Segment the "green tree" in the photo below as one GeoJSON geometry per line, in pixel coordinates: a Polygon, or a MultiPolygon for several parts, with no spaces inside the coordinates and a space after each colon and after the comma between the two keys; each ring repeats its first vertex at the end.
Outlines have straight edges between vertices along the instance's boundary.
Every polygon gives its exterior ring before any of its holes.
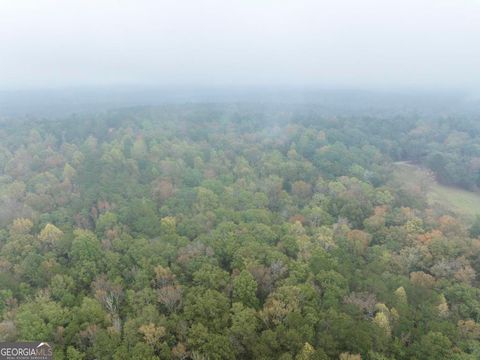
{"type": "Polygon", "coordinates": [[[419,359],[431,360],[438,359],[453,359],[452,344],[448,337],[438,332],[430,332],[425,335],[417,342],[413,348],[414,350],[413,354],[414,358],[419,359]]]}
{"type": "Polygon", "coordinates": [[[96,236],[92,232],[85,230],[75,230],[70,252],[70,257],[72,261],[72,277],[78,281],[81,286],[88,286],[93,280],[101,271],[103,267],[103,260],[101,245],[96,236]]]}
{"type": "Polygon", "coordinates": [[[237,301],[242,303],[246,306],[254,308],[258,307],[258,300],[256,296],[257,288],[257,284],[253,276],[246,270],[242,270],[238,276],[234,277],[233,282],[233,293],[232,297],[233,301],[237,301]]]}
{"type": "Polygon", "coordinates": [[[229,302],[227,297],[223,294],[214,290],[193,289],[186,297],[184,308],[184,315],[188,321],[201,324],[214,331],[220,331],[227,326],[229,319],[229,302]]]}

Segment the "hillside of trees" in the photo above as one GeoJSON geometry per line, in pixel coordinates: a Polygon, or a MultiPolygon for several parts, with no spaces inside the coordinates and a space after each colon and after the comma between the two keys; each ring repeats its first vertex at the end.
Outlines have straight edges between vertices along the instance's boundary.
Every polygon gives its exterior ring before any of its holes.
{"type": "Polygon", "coordinates": [[[0,123],[0,341],[33,340],[54,344],[54,359],[223,360],[235,359],[292,360],[408,360],[471,360],[480,359],[480,223],[471,224],[440,209],[430,208],[421,187],[408,190],[392,176],[394,161],[411,161],[432,169],[439,182],[475,191],[480,187],[480,122],[473,116],[452,117],[444,116],[421,117],[414,114],[347,116],[325,115],[320,107],[215,104],[177,105],[148,108],[135,108],[66,117],[62,119],[22,119],[0,123]]]}

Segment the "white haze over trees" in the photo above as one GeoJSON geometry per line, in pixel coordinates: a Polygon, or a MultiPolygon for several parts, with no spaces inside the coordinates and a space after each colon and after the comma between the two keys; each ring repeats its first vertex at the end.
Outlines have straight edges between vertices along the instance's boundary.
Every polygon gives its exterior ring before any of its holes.
{"type": "Polygon", "coordinates": [[[266,86],[285,85],[382,89],[403,88],[476,90],[480,84],[480,2],[475,0],[411,0],[395,1],[373,0],[360,1],[352,0],[321,1],[315,0],[171,0],[102,0],[96,1],[74,0],[1,0],[0,5],[0,88],[4,90],[82,86],[152,85],[157,86],[266,86]]]}

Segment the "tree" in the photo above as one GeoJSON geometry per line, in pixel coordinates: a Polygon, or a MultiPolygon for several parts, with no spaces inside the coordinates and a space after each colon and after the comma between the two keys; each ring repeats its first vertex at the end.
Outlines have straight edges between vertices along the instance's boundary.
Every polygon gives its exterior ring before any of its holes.
{"type": "Polygon", "coordinates": [[[230,342],[227,336],[215,333],[211,333],[203,324],[193,324],[189,331],[188,342],[190,348],[213,360],[223,360],[236,359],[230,342]]]}
{"type": "Polygon", "coordinates": [[[341,352],[339,359],[342,360],[361,360],[361,356],[360,354],[342,353],[341,352]]]}
{"type": "Polygon", "coordinates": [[[258,307],[258,300],[256,296],[257,288],[257,284],[253,276],[246,270],[242,270],[238,276],[233,279],[233,293],[232,297],[233,301],[237,301],[240,302],[246,306],[254,308],[258,307]]]}
{"type": "Polygon", "coordinates": [[[101,246],[95,234],[87,230],[75,230],[70,253],[70,257],[72,261],[73,268],[72,277],[79,281],[81,286],[85,286],[90,284],[96,276],[100,273],[103,266],[103,260],[101,246]]]}
{"type": "Polygon", "coordinates": [[[332,270],[328,271],[321,271],[316,275],[316,279],[319,285],[321,292],[320,296],[321,296],[323,307],[336,307],[342,298],[346,295],[347,291],[347,283],[345,278],[339,273],[335,271],[332,270]]]}
{"type": "Polygon", "coordinates": [[[381,328],[385,333],[385,335],[389,336],[391,335],[391,331],[390,322],[387,316],[384,312],[378,311],[380,312],[377,312],[373,320],[375,324],[381,328]]]}
{"type": "Polygon", "coordinates": [[[159,204],[162,204],[174,194],[174,187],[171,181],[166,179],[161,179],[163,180],[156,181],[152,186],[152,194],[159,204]]]}
{"type": "Polygon", "coordinates": [[[347,233],[347,238],[353,252],[354,256],[363,255],[365,252],[371,240],[371,235],[361,230],[352,230],[347,233]]]}
{"type": "Polygon", "coordinates": [[[315,353],[315,349],[307,342],[308,343],[305,343],[301,351],[296,355],[295,360],[308,360],[313,359],[314,353],[315,353]]]}
{"type": "Polygon", "coordinates": [[[292,185],[292,190],[291,190],[293,195],[303,201],[304,201],[310,197],[312,191],[312,187],[311,184],[301,180],[297,181],[295,181],[292,185]]]}
{"type": "Polygon", "coordinates": [[[68,346],[66,351],[66,355],[67,359],[72,360],[82,360],[85,358],[85,354],[82,353],[76,349],[72,346],[68,346]]]}
{"type": "Polygon", "coordinates": [[[430,332],[425,335],[417,342],[413,348],[414,349],[413,356],[417,359],[433,360],[440,359],[453,359],[452,344],[450,340],[446,336],[441,333],[437,332],[430,332]]]}
{"type": "Polygon", "coordinates": [[[73,278],[68,275],[56,274],[51,280],[50,285],[50,289],[52,298],[66,306],[72,306],[75,302],[76,299],[75,294],[75,282],[73,278]]]}
{"type": "Polygon", "coordinates": [[[125,211],[121,219],[123,223],[129,225],[133,231],[140,234],[144,234],[151,237],[158,236],[160,232],[160,219],[155,209],[153,201],[145,199],[134,199],[131,204],[125,211]]]}
{"type": "Polygon", "coordinates": [[[49,249],[53,249],[56,245],[63,235],[63,232],[55,226],[49,223],[42,229],[38,237],[41,243],[43,248],[49,249]]]}
{"type": "Polygon", "coordinates": [[[220,291],[224,290],[227,286],[229,282],[229,274],[225,271],[219,267],[212,264],[206,263],[202,265],[200,269],[193,274],[193,284],[220,291]]]}
{"type": "Polygon", "coordinates": [[[24,235],[29,234],[33,226],[32,220],[23,218],[17,218],[19,219],[15,219],[10,228],[10,232],[11,236],[22,235],[24,235]]]}
{"type": "Polygon", "coordinates": [[[231,322],[230,333],[233,340],[233,345],[236,349],[236,353],[246,356],[250,354],[252,347],[256,340],[256,334],[259,327],[258,319],[255,311],[251,308],[246,307],[240,303],[233,303],[231,310],[231,322]]]}
{"type": "Polygon", "coordinates": [[[53,341],[55,338],[57,329],[66,325],[68,321],[68,312],[58,304],[52,301],[46,295],[39,295],[31,302],[25,303],[19,308],[15,318],[15,323],[18,330],[18,339],[24,341],[34,341],[39,338],[45,339],[45,341],[53,341]]]}
{"type": "Polygon", "coordinates": [[[166,335],[166,330],[165,328],[161,326],[157,326],[152,323],[148,323],[150,324],[145,324],[141,326],[140,325],[139,331],[142,335],[143,333],[144,340],[147,344],[153,347],[154,347],[159,344],[160,340],[166,335]]]}
{"type": "Polygon", "coordinates": [[[119,314],[119,310],[121,303],[123,299],[123,290],[121,284],[109,281],[105,275],[101,275],[94,281],[92,285],[92,289],[94,293],[95,298],[104,306],[106,310],[111,316],[114,329],[119,333],[121,332],[121,322],[119,314]]]}
{"type": "Polygon", "coordinates": [[[187,320],[204,325],[209,329],[215,331],[220,331],[227,326],[229,319],[229,302],[227,297],[223,294],[214,290],[209,290],[195,289],[187,295],[184,307],[184,314],[187,320]]]}
{"type": "Polygon", "coordinates": [[[300,299],[301,289],[296,286],[282,286],[274,292],[270,294],[265,303],[263,308],[260,312],[260,317],[268,327],[277,326],[284,322],[289,314],[300,310],[300,299]]]}
{"type": "Polygon", "coordinates": [[[352,292],[343,299],[344,303],[354,305],[358,307],[365,314],[369,316],[373,316],[375,305],[377,304],[375,295],[371,293],[358,293],[352,292]]]}
{"type": "Polygon", "coordinates": [[[179,307],[181,306],[183,297],[182,294],[182,289],[180,285],[168,285],[164,286],[157,290],[157,296],[158,302],[166,308],[168,312],[176,312],[179,307]]]}

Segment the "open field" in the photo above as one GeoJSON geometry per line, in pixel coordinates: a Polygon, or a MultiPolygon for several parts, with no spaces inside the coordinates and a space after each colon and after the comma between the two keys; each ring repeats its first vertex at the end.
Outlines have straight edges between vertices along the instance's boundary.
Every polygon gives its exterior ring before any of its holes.
{"type": "Polygon", "coordinates": [[[437,182],[431,172],[425,169],[410,163],[404,162],[396,162],[395,176],[408,187],[418,187],[427,192],[427,197],[428,201],[431,206],[439,206],[450,210],[466,218],[470,219],[480,212],[480,193],[473,192],[455,187],[442,185],[437,182]]]}

